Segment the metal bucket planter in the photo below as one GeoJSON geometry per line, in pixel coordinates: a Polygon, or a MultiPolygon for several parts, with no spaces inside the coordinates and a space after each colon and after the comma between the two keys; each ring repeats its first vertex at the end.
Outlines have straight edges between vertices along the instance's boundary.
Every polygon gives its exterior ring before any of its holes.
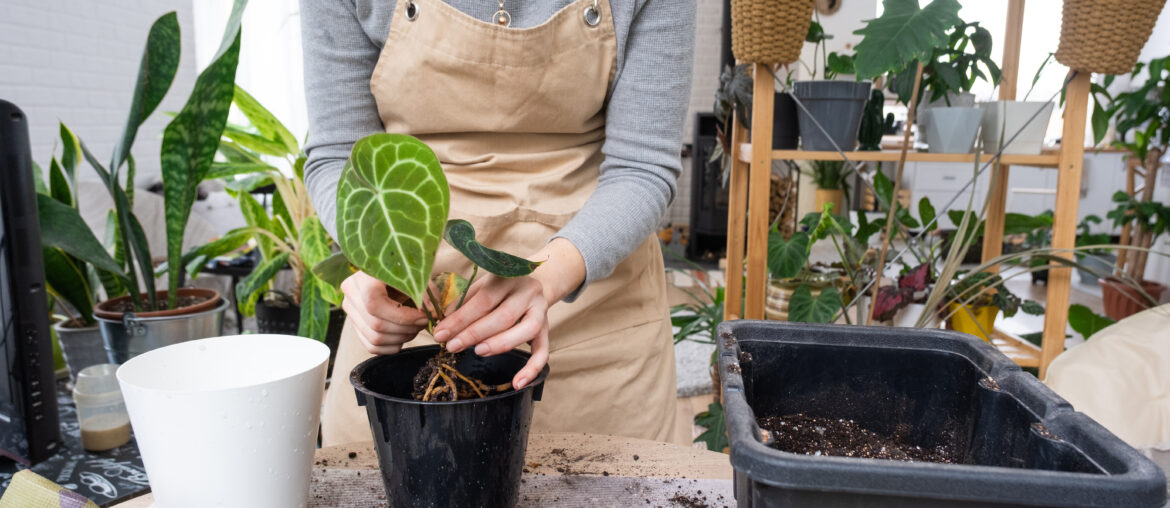
{"type": "MultiPolygon", "coordinates": [[[[229,305],[228,300],[221,298],[217,291],[199,288],[185,288],[179,290],[181,295],[192,294],[202,294],[210,297],[208,301],[188,308],[182,308],[171,311],[161,311],[138,313],[130,312],[118,313],[108,310],[118,299],[102,302],[95,309],[95,317],[98,321],[108,361],[112,363],[121,364],[138,355],[162,347],[191,340],[221,336],[224,313],[229,305]]],[[[166,291],[159,291],[159,299],[166,298],[166,291]]]]}
{"type": "Polygon", "coordinates": [[[63,321],[53,324],[71,380],[75,381],[79,372],[87,367],[108,362],[106,351],[103,342],[101,332],[98,325],[80,328],[64,326],[67,322],[63,321]]]}

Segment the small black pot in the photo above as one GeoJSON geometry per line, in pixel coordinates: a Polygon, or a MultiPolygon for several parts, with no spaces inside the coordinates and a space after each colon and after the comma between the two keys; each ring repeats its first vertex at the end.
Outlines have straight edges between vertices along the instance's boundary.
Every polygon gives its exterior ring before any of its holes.
{"type": "MultiPolygon", "coordinates": [[[[406,349],[394,355],[376,356],[356,366],[350,376],[359,404],[366,408],[389,505],[393,507],[440,506],[510,507],[516,505],[534,404],[540,398],[549,369],[547,365],[535,380],[523,389],[477,399],[448,402],[420,402],[411,397],[413,378],[427,360],[439,352],[439,345],[406,349]]],[[[519,350],[490,357],[480,357],[471,352],[460,353],[456,364],[460,371],[490,384],[505,384],[524,366],[530,355],[519,350]]]]}
{"type": "Polygon", "coordinates": [[[270,304],[262,298],[255,303],[255,314],[258,332],[264,334],[297,335],[300,321],[300,307],[287,300],[284,305],[270,304]]]}
{"type": "Polygon", "coordinates": [[[798,81],[793,85],[794,94],[808,110],[808,115],[803,109],[798,111],[799,127],[802,149],[812,151],[836,151],[835,146],[846,152],[854,150],[858,141],[858,134],[865,105],[869,98],[871,84],[866,82],[818,80],[816,81],[798,81]],[[824,128],[824,132],[814,124],[813,118],[824,128]]]}
{"type": "Polygon", "coordinates": [[[796,104],[791,94],[777,92],[774,99],[773,134],[773,149],[778,150],[799,148],[799,127],[796,104]]]}

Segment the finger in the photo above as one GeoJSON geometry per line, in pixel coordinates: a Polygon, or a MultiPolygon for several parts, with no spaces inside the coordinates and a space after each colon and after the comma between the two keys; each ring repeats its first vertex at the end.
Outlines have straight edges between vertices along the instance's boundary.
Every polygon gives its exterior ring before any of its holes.
{"type": "Polygon", "coordinates": [[[532,306],[521,320],[513,326],[493,336],[486,339],[479,344],[475,346],[475,353],[480,356],[491,356],[509,351],[522,344],[530,342],[538,337],[544,325],[545,315],[544,309],[538,306],[532,306]]]}
{"type": "Polygon", "coordinates": [[[501,302],[495,308],[460,332],[454,333],[454,337],[448,344],[448,349],[454,352],[476,345],[487,339],[507,330],[516,325],[527,312],[527,299],[518,295],[512,294],[501,302]]]}
{"type": "Polygon", "coordinates": [[[514,389],[522,389],[537,378],[547,363],[550,349],[547,323],[542,329],[536,340],[532,341],[532,351],[530,359],[522,369],[514,376],[513,385],[514,389]]]}
{"type": "Polygon", "coordinates": [[[426,316],[418,309],[404,305],[391,299],[385,290],[385,285],[376,279],[372,279],[369,283],[358,283],[363,286],[358,291],[357,299],[363,300],[364,305],[370,315],[383,320],[405,325],[422,326],[426,324],[426,316]]]}
{"type": "Polygon", "coordinates": [[[347,299],[343,304],[343,308],[350,317],[350,322],[364,348],[372,354],[384,355],[397,353],[401,348],[401,344],[409,341],[413,336],[379,334],[372,329],[358,316],[362,313],[347,299]]]}
{"type": "MultiPolygon", "coordinates": [[[[506,287],[500,287],[476,292],[474,296],[469,293],[465,301],[464,305],[441,321],[436,327],[434,335],[436,341],[441,343],[458,336],[470,325],[488,314],[499,305],[506,295],[506,287]]],[[[464,342],[461,346],[467,346],[464,342]]]]}

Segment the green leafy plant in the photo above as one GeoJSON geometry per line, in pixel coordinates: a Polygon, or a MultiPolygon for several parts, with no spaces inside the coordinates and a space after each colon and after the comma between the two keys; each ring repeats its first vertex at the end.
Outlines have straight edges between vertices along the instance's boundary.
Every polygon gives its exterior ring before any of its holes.
{"type": "Polygon", "coordinates": [[[59,160],[54,154],[50,162],[49,182],[47,186],[38,178],[41,188],[38,193],[38,215],[42,232],[42,250],[47,290],[56,303],[55,308],[67,314],[66,327],[94,326],[93,308],[100,297],[100,290],[104,288],[108,296],[115,297],[125,292],[125,276],[120,265],[96,238],[79,214],[76,178],[81,152],[79,141],[63,123],[58,128],[63,151],[59,160]]]}
{"type": "MultiPolygon", "coordinates": [[[[451,305],[460,306],[479,268],[501,277],[519,277],[530,273],[540,264],[485,247],[476,241],[474,229],[465,221],[448,219],[450,192],[442,168],[436,156],[426,144],[408,135],[379,133],[368,136],[356,142],[338,184],[337,211],[338,242],[350,264],[398,291],[404,304],[417,307],[427,316],[429,329],[439,322],[451,305]],[[467,280],[453,273],[431,274],[441,238],[473,262],[474,270],[467,280]]],[[[419,373],[426,389],[413,394],[417,399],[425,401],[480,397],[510,388],[510,384],[491,387],[456,370],[454,356],[444,348],[419,373]]],[[[321,271],[344,272],[337,261],[322,261],[327,264],[321,271]]]]}
{"type": "Polygon", "coordinates": [[[694,439],[694,442],[701,442],[705,443],[708,450],[725,453],[729,446],[729,441],[726,430],[725,417],[722,405],[717,401],[709,404],[707,411],[697,414],[694,419],[695,425],[701,426],[707,428],[704,432],[694,439]]]}
{"type": "Polygon", "coordinates": [[[970,272],[955,280],[947,289],[946,296],[950,303],[954,303],[973,308],[991,306],[995,306],[1007,317],[1011,317],[1021,310],[1026,313],[1038,315],[1043,314],[1043,307],[1036,302],[1029,300],[1022,300],[1005,286],[1000,275],[989,272],[970,272]]]}
{"type": "MultiPolygon", "coordinates": [[[[983,80],[997,86],[1002,72],[992,58],[992,39],[989,31],[976,22],[968,23],[959,20],[949,31],[947,43],[934,48],[929,58],[923,61],[923,73],[919,92],[921,97],[929,102],[943,100],[950,106],[949,93],[969,92],[977,80],[983,80]]],[[[908,103],[912,94],[917,64],[915,60],[902,69],[895,71],[891,77],[889,86],[901,103],[908,103]]]]}
{"type": "MultiPolygon", "coordinates": [[[[85,159],[95,169],[114,201],[115,260],[120,266],[130,298],[135,310],[157,310],[178,307],[177,293],[180,277],[183,235],[195,198],[196,188],[209,171],[225,124],[232,97],[232,85],[239,56],[240,22],[246,1],[237,0],[225,29],[224,38],[210,65],[201,72],[184,106],[164,130],[160,155],[163,183],[167,240],[168,286],[167,301],[159,301],[155,288],[152,259],[143,229],[132,208],[135,166],[131,148],[140,126],[157,107],[169,89],[178,66],[180,39],[176,13],[169,13],[159,18],[152,26],[143,55],[127,121],[122,137],[117,141],[109,165],[102,165],[79,138],[78,144],[85,159]],[[145,289],[145,302],[139,293],[140,285],[145,289]]],[[[80,258],[88,239],[65,239],[60,246],[63,251],[80,258]]]]}
{"type": "Polygon", "coordinates": [[[720,76],[719,84],[714,97],[713,111],[717,121],[716,126],[717,143],[710,156],[709,162],[721,161],[723,172],[726,176],[730,167],[732,122],[733,113],[745,130],[750,128],[750,115],[752,103],[753,81],[750,64],[741,64],[736,66],[726,66],[720,76]]]}
{"type": "Polygon", "coordinates": [[[1170,145],[1170,91],[1170,56],[1137,63],[1129,77],[1136,82],[1144,70],[1146,74],[1144,83],[1135,89],[1113,95],[1108,90],[1114,79],[1113,75],[1106,76],[1101,84],[1092,84],[1091,89],[1095,102],[1091,120],[1095,143],[1101,143],[1107,131],[1111,118],[1116,125],[1117,138],[1112,144],[1127,151],[1143,162],[1147,170],[1155,171],[1160,158],[1170,145]],[[1150,157],[1152,151],[1156,156],[1150,157]]]}
{"type": "Polygon", "coordinates": [[[848,185],[846,179],[851,172],[845,165],[844,161],[822,160],[814,160],[810,162],[810,169],[809,174],[814,180],[815,184],[819,189],[834,190],[842,190],[847,189],[848,185]]]}
{"type": "MultiPolygon", "coordinates": [[[[1093,225],[1102,223],[1102,219],[1093,213],[1083,218],[1077,225],[1077,236],[1074,243],[1078,247],[1084,247],[1104,245],[1110,243],[1111,237],[1108,233],[1092,233],[1092,227],[1093,225]]],[[[1108,249],[1098,248],[1092,248],[1077,256],[1090,255],[1098,255],[1107,253],[1108,249]]]]}
{"type": "Polygon", "coordinates": [[[1070,326],[1086,340],[1099,331],[1115,323],[1115,321],[1105,316],[1099,315],[1095,313],[1089,308],[1081,304],[1073,304],[1069,306],[1068,317],[1068,321],[1070,326]]]}
{"type": "MultiPolygon", "coordinates": [[[[1167,232],[1170,225],[1170,208],[1163,204],[1152,200],[1141,201],[1123,191],[1118,191],[1112,196],[1116,207],[1107,213],[1107,218],[1112,219],[1114,227],[1120,227],[1128,223],[1134,224],[1135,228],[1131,236],[1131,245],[1146,249],[1155,244],[1158,238],[1167,232]]],[[[1139,281],[1144,278],[1147,252],[1136,252],[1132,260],[1127,262],[1125,269],[1128,276],[1139,281]]]]}
{"type": "Polygon", "coordinates": [[[244,175],[242,179],[229,181],[228,192],[236,198],[247,225],[230,231],[217,240],[188,251],[181,259],[189,277],[194,277],[210,259],[238,249],[253,241],[260,254],[260,261],[251,273],[237,284],[235,296],[242,315],[254,315],[256,302],[264,294],[271,300],[289,301],[300,308],[299,335],[324,341],[328,329],[330,306],[340,306],[343,297],[336,287],[321,280],[311,269],[331,255],[333,242],[317,217],[303,179],[304,156],[296,139],[280,121],[242,88],[235,86],[233,104],[247,118],[249,125],[228,124],[218,150],[224,161],[213,163],[209,176],[228,179],[244,175]],[[269,290],[276,274],[287,265],[295,275],[291,294],[285,295],[269,290]],[[271,213],[249,192],[255,188],[270,185],[274,188],[271,213]],[[293,169],[293,177],[285,176],[277,167],[266,162],[264,157],[279,159],[293,169]]]}
{"type": "Polygon", "coordinates": [[[866,26],[853,33],[864,37],[855,48],[856,73],[859,79],[870,79],[908,68],[916,61],[927,62],[936,48],[946,47],[949,40],[947,31],[962,22],[957,15],[961,7],[957,0],[932,0],[926,7],[920,7],[918,0],[883,0],[883,14],[877,18],[866,21],[866,26]]]}
{"type": "Polygon", "coordinates": [[[892,129],[895,122],[894,113],[888,113],[883,116],[885,96],[881,90],[875,88],[871,92],[871,96],[866,104],[861,123],[858,136],[859,144],[858,150],[865,151],[880,151],[882,138],[885,133],[892,129]]]}

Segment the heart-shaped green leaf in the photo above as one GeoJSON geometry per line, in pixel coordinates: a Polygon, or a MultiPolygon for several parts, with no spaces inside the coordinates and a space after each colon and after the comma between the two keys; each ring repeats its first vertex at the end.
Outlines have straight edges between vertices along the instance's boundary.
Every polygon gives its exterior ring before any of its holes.
{"type": "Polygon", "coordinates": [[[772,277],[782,279],[795,277],[799,273],[806,263],[809,255],[808,250],[810,239],[808,233],[800,232],[794,233],[786,242],[778,231],[774,231],[769,234],[767,263],[768,269],[772,277]]]}
{"type": "Polygon", "coordinates": [[[530,274],[541,263],[527,260],[507,253],[489,248],[476,241],[474,228],[468,221],[456,219],[448,222],[443,235],[444,239],[453,247],[463,254],[476,265],[499,277],[518,277],[530,274]]]}
{"type": "Polygon", "coordinates": [[[416,302],[422,302],[449,210],[449,188],[440,163],[430,148],[417,139],[407,135],[379,133],[365,137],[355,144],[338,186],[337,217],[338,242],[350,262],[361,270],[400,291],[416,302]]]}
{"type": "Polygon", "coordinates": [[[826,288],[814,300],[809,285],[801,285],[793,293],[789,302],[788,321],[793,322],[822,323],[830,323],[842,306],[840,295],[836,288],[830,286],[826,288]]]}

